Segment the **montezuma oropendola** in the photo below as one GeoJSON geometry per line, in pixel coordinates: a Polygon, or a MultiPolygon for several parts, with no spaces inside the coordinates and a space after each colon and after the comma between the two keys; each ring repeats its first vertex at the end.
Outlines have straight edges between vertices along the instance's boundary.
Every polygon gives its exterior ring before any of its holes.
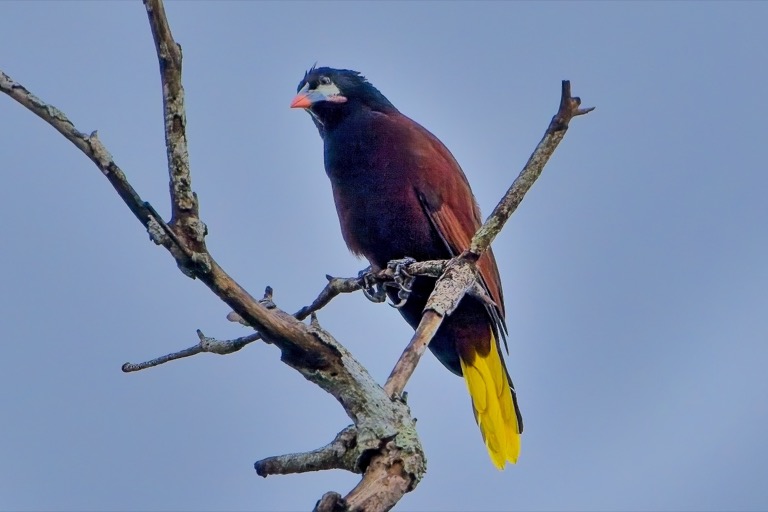
{"type": "MultiPolygon", "coordinates": [[[[389,261],[411,257],[417,260],[448,259],[468,248],[472,236],[481,225],[480,212],[464,173],[450,152],[432,133],[398,111],[391,102],[359,73],[351,70],[312,67],[301,81],[291,107],[305,109],[311,116],[323,140],[325,169],[330,180],[344,240],[354,254],[367,258],[373,270],[385,269],[389,261]]],[[[504,363],[499,340],[505,333],[503,296],[499,273],[490,248],[477,262],[482,283],[497,307],[492,307],[471,296],[465,296],[454,313],[445,319],[428,347],[451,372],[464,377],[472,400],[475,417],[494,465],[502,470],[507,461],[516,462],[520,448],[520,437],[523,427],[514,388],[504,363]]],[[[435,278],[417,277],[400,312],[413,329],[417,327],[428,297],[434,287],[435,278]]],[[[397,292],[389,290],[390,297],[396,301],[397,292]]]]}

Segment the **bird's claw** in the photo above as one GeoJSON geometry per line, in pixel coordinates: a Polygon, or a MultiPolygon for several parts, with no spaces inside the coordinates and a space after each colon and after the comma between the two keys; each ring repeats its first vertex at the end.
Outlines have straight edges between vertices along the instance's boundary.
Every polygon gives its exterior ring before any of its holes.
{"type": "Polygon", "coordinates": [[[416,278],[406,272],[405,267],[417,261],[409,256],[402,259],[390,261],[387,266],[393,271],[393,283],[389,285],[398,289],[398,303],[390,302],[390,305],[395,308],[402,308],[406,303],[412,291],[412,286],[416,278]]]}
{"type": "Polygon", "coordinates": [[[399,299],[397,303],[390,301],[389,304],[392,307],[398,309],[402,308],[407,302],[408,297],[410,293],[410,291],[407,292],[403,290],[398,290],[398,299],[399,299]]]}
{"type": "Polygon", "coordinates": [[[374,289],[373,287],[370,288],[364,287],[362,290],[365,297],[372,302],[377,303],[383,303],[386,299],[386,294],[384,290],[381,286],[377,284],[374,289]]]}
{"type": "Polygon", "coordinates": [[[370,266],[358,273],[358,277],[363,280],[362,291],[365,297],[372,302],[377,303],[383,303],[386,299],[386,293],[381,284],[377,282],[373,275],[371,267],[370,266]]]}

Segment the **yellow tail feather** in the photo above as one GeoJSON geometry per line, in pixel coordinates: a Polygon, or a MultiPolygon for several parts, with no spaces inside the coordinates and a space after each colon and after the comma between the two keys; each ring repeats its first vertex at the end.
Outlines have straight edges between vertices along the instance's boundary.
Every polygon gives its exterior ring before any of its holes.
{"type": "Polygon", "coordinates": [[[484,356],[477,353],[471,362],[460,358],[462,371],[472,400],[476,419],[492,461],[499,470],[503,470],[507,461],[516,463],[520,450],[520,432],[507,375],[499,354],[495,337],[491,333],[490,352],[484,356]]]}

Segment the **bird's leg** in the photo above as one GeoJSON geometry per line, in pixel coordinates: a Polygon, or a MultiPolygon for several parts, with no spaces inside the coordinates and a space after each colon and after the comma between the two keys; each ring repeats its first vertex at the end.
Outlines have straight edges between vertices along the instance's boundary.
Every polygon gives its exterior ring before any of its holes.
{"type": "Polygon", "coordinates": [[[363,281],[362,291],[366,298],[375,303],[380,303],[386,301],[386,293],[383,287],[375,278],[372,270],[372,266],[369,266],[358,273],[358,277],[362,279],[363,281]]]}
{"type": "Polygon", "coordinates": [[[404,306],[412,291],[412,286],[416,278],[405,271],[405,267],[417,261],[409,256],[401,259],[389,261],[387,267],[393,271],[393,283],[388,283],[387,286],[398,288],[398,303],[391,302],[390,305],[396,308],[400,308],[404,306]]]}

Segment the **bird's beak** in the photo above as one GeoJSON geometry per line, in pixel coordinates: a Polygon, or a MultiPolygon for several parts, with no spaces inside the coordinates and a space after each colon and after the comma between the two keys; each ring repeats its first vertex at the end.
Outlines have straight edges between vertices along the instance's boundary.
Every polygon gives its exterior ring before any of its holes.
{"type": "Polygon", "coordinates": [[[309,108],[313,103],[324,100],[326,96],[316,90],[309,91],[309,85],[307,82],[294,98],[290,104],[290,108],[309,108]]]}
{"type": "Polygon", "coordinates": [[[308,94],[304,93],[300,93],[295,96],[290,105],[290,108],[308,108],[313,104],[308,94]]]}
{"type": "Polygon", "coordinates": [[[333,103],[343,103],[347,101],[347,98],[341,94],[338,88],[334,84],[326,85],[322,85],[315,89],[309,90],[309,84],[305,84],[291,102],[290,108],[302,108],[306,109],[319,102],[326,101],[333,103]]]}

